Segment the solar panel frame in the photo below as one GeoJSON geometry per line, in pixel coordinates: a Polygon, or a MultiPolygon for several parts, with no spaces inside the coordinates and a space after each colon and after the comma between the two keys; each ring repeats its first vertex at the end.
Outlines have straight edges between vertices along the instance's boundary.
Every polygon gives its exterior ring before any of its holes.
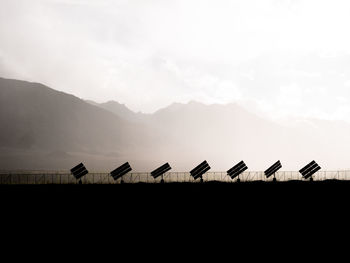
{"type": "Polygon", "coordinates": [[[278,161],[274,164],[263,173],[266,175],[267,179],[268,178],[272,175],[276,173],[278,170],[282,168],[282,165],[280,161],[278,161]]]}
{"type": "Polygon", "coordinates": [[[170,166],[166,168],[157,174],[153,176],[155,179],[158,178],[158,177],[163,175],[167,172],[172,169],[170,166]]]}
{"type": "Polygon", "coordinates": [[[195,176],[198,174],[202,174],[206,172],[204,171],[208,171],[210,168],[209,164],[207,164],[207,165],[202,167],[202,169],[195,171],[197,172],[192,175],[195,176]]]}
{"type": "Polygon", "coordinates": [[[201,170],[210,165],[208,163],[205,159],[204,161],[191,170],[190,173],[191,175],[196,174],[201,170]]]}
{"type": "Polygon", "coordinates": [[[125,170],[130,168],[128,167],[131,167],[129,163],[127,162],[123,164],[114,170],[109,173],[112,175],[117,175],[123,172],[125,170]]]}
{"type": "Polygon", "coordinates": [[[83,163],[81,163],[77,165],[70,170],[72,174],[75,173],[75,172],[83,167],[85,167],[83,163]]]}
{"type": "Polygon", "coordinates": [[[279,166],[282,164],[280,163],[282,162],[278,161],[275,163],[266,170],[263,172],[266,174],[272,173],[270,172],[275,169],[275,167],[279,166]]]}
{"type": "Polygon", "coordinates": [[[304,175],[303,177],[306,179],[307,179],[313,175],[322,168],[320,166],[316,166],[318,167],[313,168],[309,173],[304,175]]]}
{"type": "Polygon", "coordinates": [[[162,165],[151,172],[152,176],[154,174],[156,174],[169,167],[170,166],[169,163],[166,163],[162,165]]]}
{"type": "Polygon", "coordinates": [[[85,175],[88,174],[88,170],[86,169],[85,169],[78,174],[73,174],[76,179],[79,179],[85,175]]]}
{"type": "Polygon", "coordinates": [[[170,163],[166,163],[163,165],[151,172],[151,176],[155,178],[159,177],[160,176],[168,171],[172,169],[169,164],[170,163]]]}
{"type": "Polygon", "coordinates": [[[244,168],[244,170],[248,169],[244,167],[248,167],[247,166],[244,162],[245,161],[242,161],[240,162],[233,167],[227,171],[228,176],[230,176],[230,177],[234,174],[235,174],[240,171],[240,170],[244,168]]]}
{"type": "Polygon", "coordinates": [[[241,174],[249,168],[245,165],[245,166],[241,167],[241,169],[235,171],[237,172],[231,174],[230,177],[233,179],[239,175],[241,174]]]}
{"type": "Polygon", "coordinates": [[[299,170],[299,171],[302,175],[305,171],[306,170],[311,166],[317,163],[313,160],[313,161],[306,165],[306,166],[299,170]]]}
{"type": "Polygon", "coordinates": [[[123,176],[132,170],[133,169],[129,166],[128,168],[117,174],[111,174],[111,176],[112,176],[114,180],[116,180],[123,176]]]}
{"type": "Polygon", "coordinates": [[[77,165],[70,170],[72,175],[77,179],[79,179],[88,173],[88,171],[83,163],[81,163],[77,165]]]}
{"type": "Polygon", "coordinates": [[[267,178],[271,176],[277,172],[278,172],[278,170],[282,168],[282,165],[278,165],[280,166],[276,166],[273,170],[271,170],[269,174],[265,175],[267,176],[267,178]]]}
{"type": "Polygon", "coordinates": [[[73,175],[77,175],[81,173],[82,171],[86,170],[86,167],[84,166],[82,167],[81,167],[73,172],[73,175]]]}
{"type": "Polygon", "coordinates": [[[314,169],[319,166],[317,163],[314,163],[314,164],[310,166],[306,169],[302,172],[304,173],[300,173],[304,176],[306,174],[307,174],[314,169]]]}
{"type": "Polygon", "coordinates": [[[195,180],[202,177],[205,173],[211,169],[211,168],[209,165],[207,166],[198,173],[194,175],[193,176],[193,177],[195,180]]]}
{"type": "Polygon", "coordinates": [[[244,166],[245,166],[245,164],[243,160],[241,161],[237,164],[228,170],[227,173],[229,175],[233,173],[234,173],[234,171],[239,169],[244,166]]]}

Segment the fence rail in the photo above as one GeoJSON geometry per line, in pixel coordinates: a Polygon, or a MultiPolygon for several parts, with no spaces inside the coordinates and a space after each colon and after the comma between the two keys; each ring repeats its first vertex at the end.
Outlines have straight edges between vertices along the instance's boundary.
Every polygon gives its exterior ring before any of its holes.
{"type": "MultiPolygon", "coordinates": [[[[78,182],[69,172],[65,171],[0,171],[0,184],[77,184],[78,182]]],[[[118,184],[122,182],[119,178],[116,182],[108,173],[100,173],[94,172],[88,174],[82,178],[82,184],[118,184]]],[[[315,181],[319,181],[331,179],[342,180],[350,180],[350,170],[344,171],[322,171],[318,172],[313,176],[315,181]]],[[[122,180],[126,183],[160,183],[161,178],[154,179],[149,173],[130,173],[123,176],[122,180]]],[[[164,175],[164,180],[166,183],[175,182],[192,182],[196,183],[200,180],[195,180],[191,177],[189,172],[169,172],[164,175]]],[[[272,181],[273,177],[266,179],[264,172],[256,171],[249,171],[241,174],[239,179],[243,182],[252,181],[272,181]]],[[[210,181],[231,182],[235,182],[237,179],[233,180],[224,172],[209,172],[203,175],[203,181],[206,182],[210,181]]],[[[299,172],[293,171],[280,171],[276,173],[276,179],[279,181],[303,180],[299,172]]]]}

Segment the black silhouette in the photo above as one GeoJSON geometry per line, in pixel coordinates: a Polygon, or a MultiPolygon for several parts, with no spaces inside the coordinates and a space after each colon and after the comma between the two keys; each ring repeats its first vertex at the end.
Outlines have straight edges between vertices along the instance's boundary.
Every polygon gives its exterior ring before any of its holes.
{"type": "Polygon", "coordinates": [[[78,164],[78,165],[74,167],[70,170],[72,174],[77,180],[80,179],[79,182],[79,184],[82,184],[81,178],[85,175],[88,174],[88,170],[86,168],[83,163],[82,163],[78,164]]]}
{"type": "Polygon", "coordinates": [[[195,181],[198,178],[200,178],[200,182],[203,183],[203,179],[202,177],[207,171],[211,169],[211,168],[207,162],[206,160],[200,164],[190,171],[191,177],[192,175],[195,181]]]}
{"type": "Polygon", "coordinates": [[[122,176],[126,174],[132,170],[132,169],[128,162],[127,162],[122,165],[114,170],[110,172],[110,174],[116,182],[120,177],[121,179],[121,183],[124,183],[122,176]]]}
{"type": "Polygon", "coordinates": [[[233,180],[235,177],[239,177],[237,179],[238,184],[240,181],[239,175],[244,172],[244,171],[248,169],[248,168],[244,162],[243,160],[237,164],[227,171],[227,175],[231,177],[233,180]]]}
{"type": "Polygon", "coordinates": [[[151,172],[151,176],[155,179],[160,176],[162,177],[161,181],[162,185],[164,183],[164,179],[163,177],[164,173],[165,173],[170,170],[171,170],[171,168],[169,164],[170,163],[167,163],[165,164],[151,172]]]}
{"type": "Polygon", "coordinates": [[[281,162],[279,161],[278,161],[274,164],[264,172],[266,176],[266,178],[268,178],[272,175],[274,176],[273,181],[274,182],[276,182],[277,181],[275,175],[276,172],[281,168],[282,168],[281,162]]]}
{"type": "Polygon", "coordinates": [[[313,181],[312,175],[314,174],[322,168],[314,161],[313,161],[300,170],[299,171],[302,175],[304,179],[310,178],[310,181],[313,181]]]}

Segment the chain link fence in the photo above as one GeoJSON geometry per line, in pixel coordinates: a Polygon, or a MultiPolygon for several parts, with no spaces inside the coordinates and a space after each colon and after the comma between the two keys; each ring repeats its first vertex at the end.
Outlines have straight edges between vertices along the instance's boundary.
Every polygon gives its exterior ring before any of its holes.
{"type": "MultiPolygon", "coordinates": [[[[70,172],[64,171],[0,171],[0,184],[77,184],[78,182],[70,172]]],[[[120,184],[122,179],[114,180],[109,173],[103,173],[93,172],[84,176],[81,180],[83,184],[120,184]]],[[[315,181],[332,180],[350,180],[350,171],[318,171],[313,177],[315,181]]],[[[124,183],[160,183],[161,177],[155,179],[148,173],[129,173],[122,177],[124,183]]],[[[164,174],[163,178],[165,183],[182,182],[199,183],[200,179],[194,180],[191,176],[189,172],[169,172],[164,174]]],[[[239,177],[241,182],[260,181],[273,181],[273,176],[267,179],[264,174],[264,172],[251,171],[242,173],[239,177]]],[[[206,182],[214,181],[223,182],[236,182],[237,178],[232,179],[224,172],[209,172],[203,175],[203,181],[206,182]]],[[[275,174],[277,181],[304,180],[299,172],[291,171],[280,171],[275,174]]]]}

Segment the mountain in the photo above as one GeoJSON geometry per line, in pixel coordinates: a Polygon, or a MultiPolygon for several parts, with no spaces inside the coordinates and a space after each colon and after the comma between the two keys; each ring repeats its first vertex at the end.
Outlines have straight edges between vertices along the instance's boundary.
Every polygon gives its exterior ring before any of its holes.
{"type": "Polygon", "coordinates": [[[0,140],[1,154],[12,152],[41,152],[45,151],[49,153],[58,151],[69,152],[77,152],[86,154],[113,153],[118,153],[125,152],[125,149],[131,150],[136,146],[142,146],[148,137],[141,131],[146,128],[136,124],[130,123],[110,112],[89,104],[74,96],[54,90],[41,84],[0,78],[0,121],[1,125],[0,140]]]}
{"type": "Polygon", "coordinates": [[[0,136],[0,146],[20,148],[33,148],[62,150],[81,151],[87,150],[90,151],[105,149],[111,150],[118,146],[126,146],[126,136],[133,132],[134,127],[116,115],[100,109],[99,107],[92,106],[71,95],[56,91],[41,84],[10,80],[4,79],[0,79],[0,120],[2,124],[2,130],[0,136]]]}
{"type": "Polygon", "coordinates": [[[114,101],[101,104],[82,100],[72,95],[57,91],[41,84],[0,78],[0,169],[68,169],[77,163],[83,161],[89,169],[97,171],[109,171],[124,162],[129,161],[135,171],[150,171],[166,162],[170,163],[174,171],[188,171],[203,160],[207,160],[214,171],[225,171],[241,160],[246,162],[250,170],[263,170],[277,160],[281,160],[284,170],[297,170],[310,161],[314,159],[325,169],[349,168],[348,162],[350,139],[350,123],[312,119],[294,119],[286,123],[274,122],[245,110],[242,106],[233,103],[224,105],[216,104],[208,105],[193,101],[186,103],[174,103],[151,114],[134,113],[125,106],[114,101]]]}
{"type": "MultiPolygon", "coordinates": [[[[177,170],[188,170],[197,163],[206,158],[215,170],[222,171],[234,163],[244,159],[253,170],[263,170],[278,159],[282,161],[284,170],[297,170],[310,161],[315,159],[329,169],[344,169],[349,168],[347,156],[350,152],[348,145],[350,145],[350,124],[343,121],[331,121],[315,119],[290,119],[288,123],[274,122],[248,111],[238,104],[233,103],[224,105],[218,104],[207,105],[194,101],[185,104],[174,103],[150,115],[145,115],[140,120],[152,126],[152,133],[157,134],[156,139],[152,146],[159,155],[150,154],[146,157],[156,159],[166,156],[168,160],[172,160],[177,170]],[[337,153],[336,158],[333,153],[337,153]]],[[[122,113],[115,112],[119,117],[122,113]]]]}
{"type": "Polygon", "coordinates": [[[178,149],[173,158],[178,159],[179,164],[183,161],[178,156],[186,160],[191,159],[193,163],[197,163],[204,159],[208,159],[208,162],[213,164],[213,169],[219,170],[223,170],[223,167],[228,167],[234,163],[244,159],[249,163],[253,163],[255,168],[260,167],[261,170],[263,165],[276,159],[286,140],[286,129],[279,125],[258,117],[235,104],[219,105],[220,104],[207,105],[193,101],[186,104],[181,104],[177,103],[160,110],[153,114],[152,121],[162,128],[163,133],[167,134],[170,141],[177,142],[173,149],[178,149]]]}
{"type": "Polygon", "coordinates": [[[109,111],[113,113],[119,117],[125,120],[133,122],[137,122],[142,121],[146,118],[147,118],[147,114],[140,113],[136,113],[132,111],[123,104],[121,104],[115,101],[110,101],[103,103],[97,103],[93,101],[89,100],[86,101],[86,102],[104,109],[109,111]]]}

